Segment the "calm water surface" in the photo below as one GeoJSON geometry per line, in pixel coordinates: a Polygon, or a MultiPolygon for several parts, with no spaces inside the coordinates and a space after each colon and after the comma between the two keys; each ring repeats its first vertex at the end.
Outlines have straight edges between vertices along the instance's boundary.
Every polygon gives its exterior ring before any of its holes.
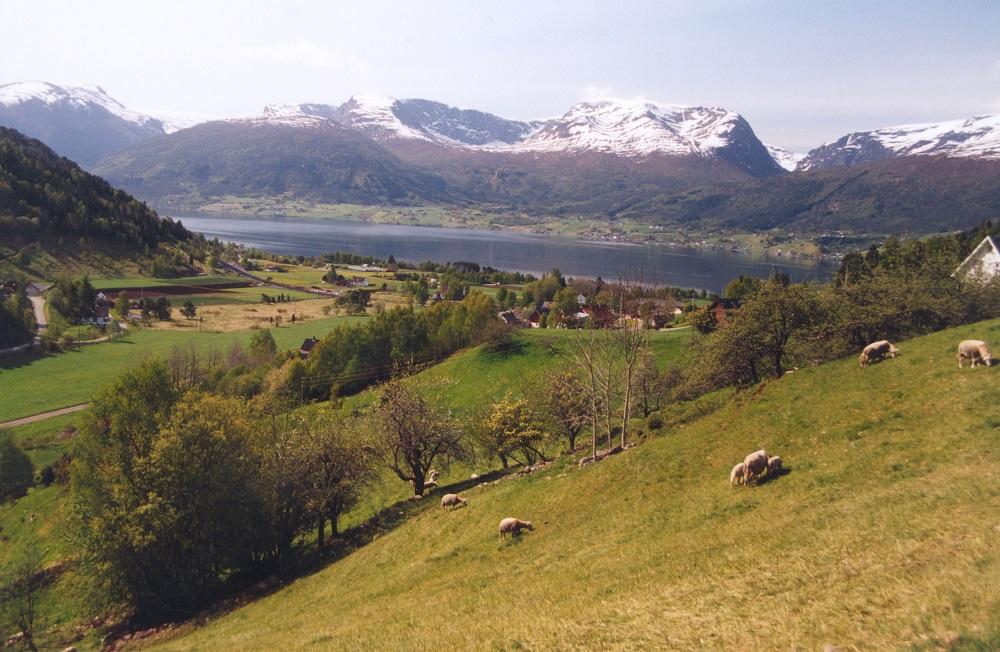
{"type": "Polygon", "coordinates": [[[641,269],[644,278],[654,277],[657,284],[720,291],[728,281],[739,275],[766,276],[774,270],[782,270],[794,280],[828,279],[837,268],[838,262],[753,256],[706,249],[643,245],[631,245],[584,241],[557,237],[501,231],[372,224],[315,219],[179,216],[185,226],[206,236],[284,254],[315,255],[341,250],[383,258],[391,255],[408,262],[434,261],[439,262],[472,261],[499,269],[540,274],[556,267],[568,276],[615,278],[641,269]]]}

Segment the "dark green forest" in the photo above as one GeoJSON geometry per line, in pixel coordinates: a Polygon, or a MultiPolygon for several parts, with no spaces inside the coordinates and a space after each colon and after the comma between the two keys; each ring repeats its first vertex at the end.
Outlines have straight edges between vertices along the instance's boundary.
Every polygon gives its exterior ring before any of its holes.
{"type": "Polygon", "coordinates": [[[114,188],[101,178],[87,173],[70,160],[60,157],[40,141],[29,138],[12,129],[0,127],[0,235],[37,239],[45,236],[97,238],[136,247],[156,248],[160,243],[190,239],[192,235],[179,222],[159,217],[155,211],[125,192],[114,188]]]}

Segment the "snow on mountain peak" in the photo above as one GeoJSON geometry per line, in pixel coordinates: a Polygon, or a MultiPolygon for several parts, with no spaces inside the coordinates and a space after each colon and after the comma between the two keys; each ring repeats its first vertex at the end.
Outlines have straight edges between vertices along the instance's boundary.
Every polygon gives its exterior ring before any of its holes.
{"type": "Polygon", "coordinates": [[[159,120],[126,108],[118,101],[111,97],[99,86],[84,86],[64,87],[46,82],[34,81],[19,81],[0,85],[0,105],[10,107],[20,104],[35,101],[48,105],[62,105],[81,110],[93,107],[99,107],[122,119],[140,126],[146,126],[159,120]]]}
{"type": "Polygon", "coordinates": [[[805,170],[826,167],[834,165],[848,165],[875,161],[900,156],[919,156],[940,155],[952,157],[967,157],[1000,160],[1000,114],[987,114],[969,118],[932,123],[908,124],[848,134],[834,142],[825,144],[811,151],[796,169],[805,170]]]}
{"type": "Polygon", "coordinates": [[[535,133],[513,148],[529,151],[595,151],[636,156],[655,154],[682,155],[711,155],[713,151],[730,144],[730,136],[742,118],[736,113],[718,107],[698,107],[659,103],[642,100],[608,100],[580,102],[562,116],[548,121],[535,133]]]}
{"type": "Polygon", "coordinates": [[[359,130],[376,139],[389,138],[399,138],[417,140],[430,140],[425,134],[404,124],[395,114],[394,108],[397,103],[396,99],[380,94],[363,93],[355,95],[337,109],[336,120],[349,127],[359,130]]]}

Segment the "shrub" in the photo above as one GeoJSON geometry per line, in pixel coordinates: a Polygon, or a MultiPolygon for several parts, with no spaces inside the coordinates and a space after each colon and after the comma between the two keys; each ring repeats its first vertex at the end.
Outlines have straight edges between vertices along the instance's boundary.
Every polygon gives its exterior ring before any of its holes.
{"type": "Polygon", "coordinates": [[[24,495],[33,482],[34,473],[32,463],[26,454],[17,445],[10,431],[0,431],[0,501],[12,497],[19,497],[24,495]]]}

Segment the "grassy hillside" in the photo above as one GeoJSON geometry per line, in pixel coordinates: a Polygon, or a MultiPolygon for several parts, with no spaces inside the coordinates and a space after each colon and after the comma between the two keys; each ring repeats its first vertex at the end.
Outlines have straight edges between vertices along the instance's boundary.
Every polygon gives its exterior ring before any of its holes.
{"type": "Polygon", "coordinates": [[[569,459],[542,473],[467,490],[470,506],[446,514],[430,498],[411,517],[319,572],[291,583],[272,595],[182,631],[160,645],[167,650],[366,649],[648,649],[819,648],[828,643],[843,649],[937,648],[994,649],[1000,645],[1000,557],[996,548],[1000,494],[1000,367],[957,370],[954,343],[970,335],[1000,343],[1000,319],[904,342],[902,357],[862,370],[850,359],[799,371],[728,400],[702,399],[708,415],[683,421],[668,411],[662,434],[602,463],[579,469],[569,459]],[[728,469],[746,453],[762,446],[783,457],[792,472],[758,487],[733,490],[728,485],[728,469]],[[509,514],[532,520],[537,530],[513,542],[497,542],[496,523],[509,514]]]}

